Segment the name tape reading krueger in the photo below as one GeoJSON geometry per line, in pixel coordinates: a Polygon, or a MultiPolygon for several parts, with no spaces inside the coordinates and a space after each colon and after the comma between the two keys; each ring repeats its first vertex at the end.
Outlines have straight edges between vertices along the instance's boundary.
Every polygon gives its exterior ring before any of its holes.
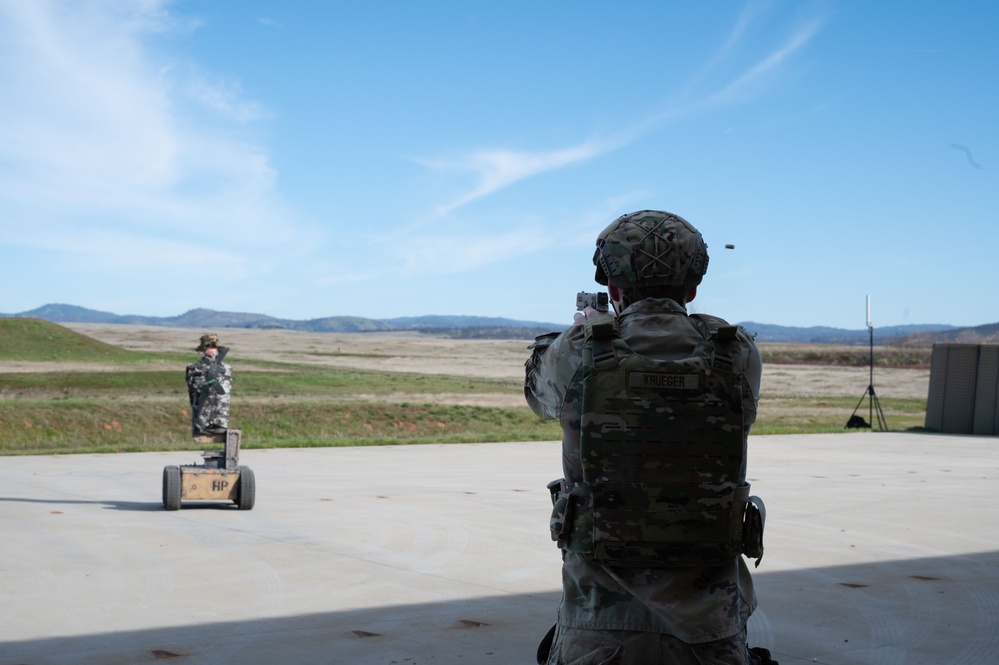
{"type": "Polygon", "coordinates": [[[636,372],[628,372],[628,387],[639,388],[668,389],[689,389],[694,390],[700,387],[699,374],[636,372]]]}

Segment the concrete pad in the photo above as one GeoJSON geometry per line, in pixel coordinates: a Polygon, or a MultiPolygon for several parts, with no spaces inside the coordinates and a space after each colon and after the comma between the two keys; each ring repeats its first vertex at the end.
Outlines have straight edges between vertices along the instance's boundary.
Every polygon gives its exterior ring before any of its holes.
{"type": "MultiPolygon", "coordinates": [[[[246,450],[241,461],[255,471],[258,501],[252,511],[238,511],[232,504],[186,503],[180,512],[163,511],[160,495],[162,467],[199,461],[198,452],[1,458],[0,463],[0,665],[111,664],[172,660],[177,663],[454,665],[471,663],[532,664],[538,641],[553,622],[558,601],[560,558],[546,531],[550,504],[544,484],[561,474],[557,442],[322,449],[246,450]]],[[[768,506],[766,554],[755,575],[761,606],[750,622],[750,642],[771,649],[781,664],[999,663],[999,503],[994,496],[999,472],[999,440],[994,438],[867,432],[751,438],[750,481],[768,506]]]]}

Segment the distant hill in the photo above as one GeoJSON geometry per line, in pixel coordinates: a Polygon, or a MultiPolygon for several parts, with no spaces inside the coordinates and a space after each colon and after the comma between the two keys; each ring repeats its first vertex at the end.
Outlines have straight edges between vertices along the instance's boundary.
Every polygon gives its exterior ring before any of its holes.
{"type": "MultiPolygon", "coordinates": [[[[384,319],[338,316],[304,320],[281,319],[262,314],[223,312],[203,308],[193,309],[175,317],[158,317],[135,315],[121,315],[65,304],[49,304],[30,311],[14,314],[0,314],[0,318],[35,318],[57,323],[103,323],[210,329],[224,328],[277,329],[311,332],[357,333],[385,331],[414,331],[467,339],[528,339],[541,334],[565,328],[566,324],[535,322],[495,317],[433,315],[384,319]]],[[[999,343],[999,322],[975,327],[958,327],[941,324],[891,326],[874,329],[875,344],[925,344],[954,342],[971,343],[999,343]]],[[[870,343],[868,329],[853,330],[825,327],[793,327],[750,322],[738,324],[757,334],[757,342],[861,345],[870,343]]]]}
{"type": "MultiPolygon", "coordinates": [[[[871,335],[868,329],[852,330],[829,327],[792,327],[750,322],[745,322],[738,324],[757,334],[757,341],[768,342],[840,344],[850,345],[869,344],[871,335]]],[[[970,329],[940,324],[915,324],[902,326],[889,326],[874,329],[874,339],[876,344],[920,343],[925,345],[934,343],[936,336],[970,329]]]]}
{"type": "Polygon", "coordinates": [[[89,361],[125,361],[134,357],[136,353],[111,345],[107,344],[70,330],[47,320],[26,318],[0,318],[0,360],[31,361],[62,361],[67,359],[89,361]]]}
{"type": "Polygon", "coordinates": [[[915,345],[919,344],[924,345],[935,343],[953,343],[992,344],[999,343],[999,323],[993,323],[969,328],[956,328],[941,332],[922,331],[909,333],[904,337],[903,342],[915,345]]]}
{"type": "Polygon", "coordinates": [[[524,321],[495,317],[463,316],[438,316],[404,317],[382,320],[348,316],[338,316],[304,320],[281,319],[266,315],[251,313],[223,312],[203,308],[193,309],[174,317],[159,317],[136,315],[121,315],[64,304],[49,304],[26,312],[0,315],[6,318],[35,318],[57,323],[91,323],[126,324],[185,328],[216,329],[220,328],[277,329],[311,332],[355,333],[389,331],[417,331],[454,337],[469,338],[529,339],[535,336],[566,327],[562,325],[524,321]]]}

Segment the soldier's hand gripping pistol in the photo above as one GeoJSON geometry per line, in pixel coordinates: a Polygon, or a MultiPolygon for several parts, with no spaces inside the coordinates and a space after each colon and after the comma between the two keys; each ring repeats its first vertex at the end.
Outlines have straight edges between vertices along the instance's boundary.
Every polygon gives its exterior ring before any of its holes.
{"type": "Polygon", "coordinates": [[[574,322],[581,325],[588,318],[594,316],[593,312],[600,314],[604,314],[608,312],[609,306],[609,301],[608,294],[604,292],[591,293],[587,292],[579,292],[577,295],[576,304],[577,312],[574,316],[574,322]]]}
{"type": "Polygon", "coordinates": [[[577,294],[576,305],[578,311],[582,311],[589,307],[599,312],[604,313],[608,312],[609,304],[608,294],[604,292],[591,293],[585,292],[580,292],[577,294]]]}

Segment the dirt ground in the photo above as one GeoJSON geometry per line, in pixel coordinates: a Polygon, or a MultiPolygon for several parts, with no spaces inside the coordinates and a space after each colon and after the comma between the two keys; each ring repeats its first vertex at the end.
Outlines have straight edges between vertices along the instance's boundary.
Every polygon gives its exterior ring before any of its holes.
{"type": "MultiPolygon", "coordinates": [[[[224,344],[231,348],[229,358],[234,365],[243,362],[252,365],[253,360],[276,361],[362,369],[520,380],[530,340],[456,340],[407,332],[377,333],[312,333],[277,330],[223,329],[218,331],[224,344]]],[[[797,365],[764,365],[760,398],[824,396],[829,397],[864,397],[870,382],[869,367],[844,367],[797,365]]],[[[202,330],[194,329],[102,324],[65,324],[68,328],[107,343],[133,350],[190,353],[193,361],[197,354],[194,350],[202,330]]],[[[882,398],[927,398],[929,369],[877,369],[874,376],[875,392],[882,398]]],[[[0,363],[0,372],[65,369],[69,366],[44,363],[0,363]]],[[[484,399],[492,406],[523,405],[520,395],[495,395],[484,399]]],[[[437,396],[441,402],[471,404],[466,396],[437,396]]]]}

